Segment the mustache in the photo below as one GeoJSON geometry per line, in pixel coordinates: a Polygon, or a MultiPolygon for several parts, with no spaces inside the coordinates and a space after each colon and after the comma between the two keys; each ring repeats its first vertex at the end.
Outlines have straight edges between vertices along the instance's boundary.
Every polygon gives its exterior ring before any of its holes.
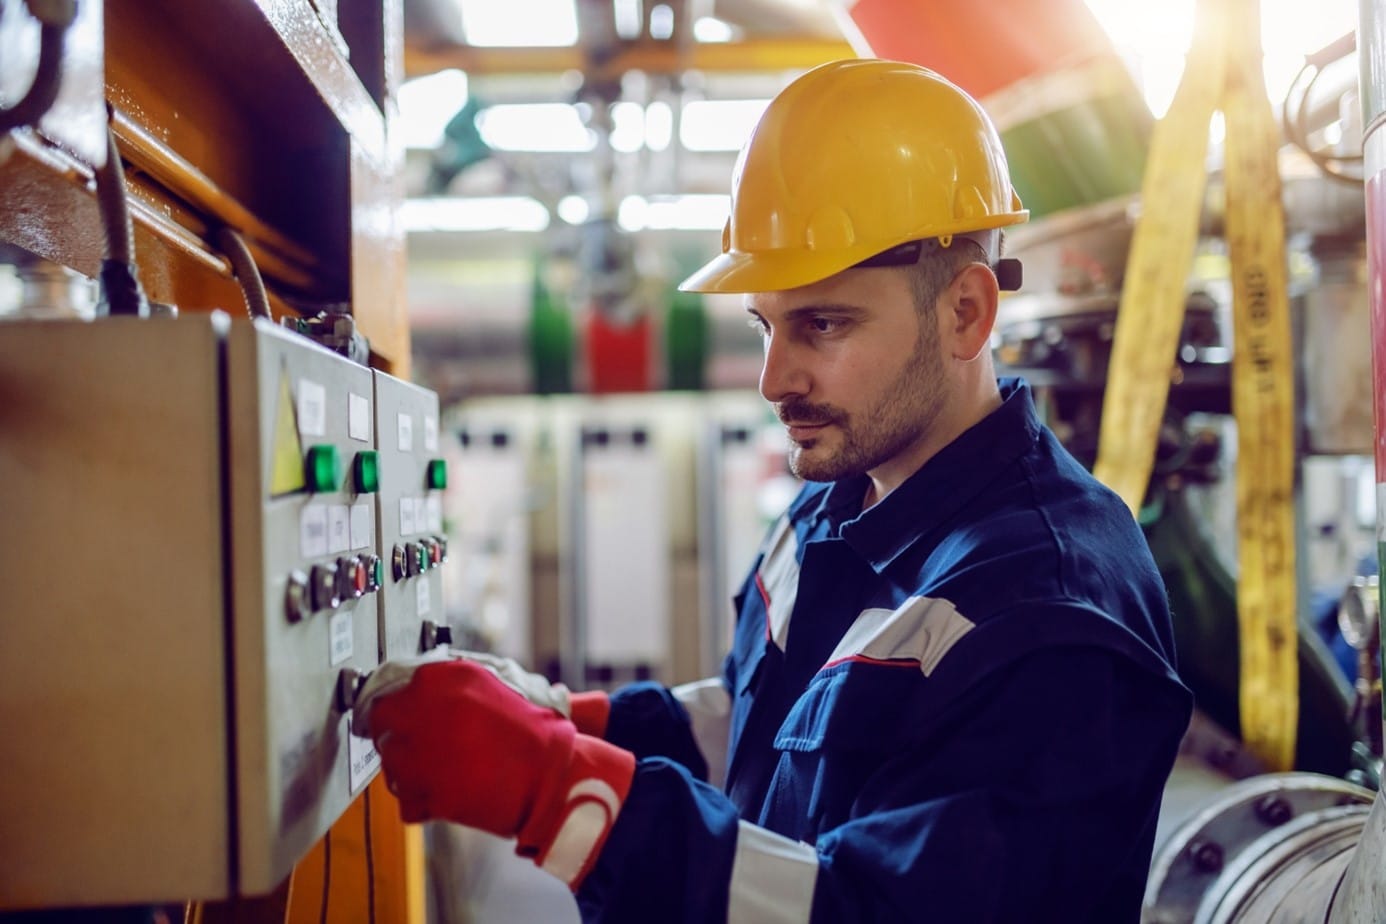
{"type": "Polygon", "coordinates": [[[776,415],[783,424],[817,425],[838,422],[841,416],[838,410],[829,405],[819,405],[800,399],[791,399],[775,406],[776,415]]]}

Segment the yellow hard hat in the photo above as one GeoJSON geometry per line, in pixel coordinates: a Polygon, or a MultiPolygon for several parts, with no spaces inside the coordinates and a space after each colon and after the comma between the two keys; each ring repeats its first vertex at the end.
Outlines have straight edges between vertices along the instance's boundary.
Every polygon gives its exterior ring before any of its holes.
{"type": "Polygon", "coordinates": [[[936,237],[945,247],[956,234],[994,229],[1026,221],[1028,216],[1010,182],[1004,150],[991,120],[970,96],[938,74],[921,66],[885,60],[855,59],[822,64],[799,77],[771,101],[738,158],[732,181],[731,215],[722,234],[722,253],[684,281],[681,290],[738,293],[782,290],[813,283],[906,242],[936,237]]]}

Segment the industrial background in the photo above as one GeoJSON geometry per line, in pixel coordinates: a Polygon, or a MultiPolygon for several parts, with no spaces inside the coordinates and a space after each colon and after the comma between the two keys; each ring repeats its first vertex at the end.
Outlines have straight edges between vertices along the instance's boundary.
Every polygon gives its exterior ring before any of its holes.
{"type": "Polygon", "coordinates": [[[1143,914],[1146,922],[1386,921],[1386,805],[1383,801],[1378,505],[1386,473],[1385,358],[1386,193],[1386,10],[1372,0],[1184,0],[1151,5],[1111,0],[223,0],[0,0],[0,586],[0,920],[576,922],[569,894],[487,835],[401,823],[369,742],[352,734],[337,685],[387,658],[448,644],[501,652],[581,689],[650,677],[673,684],[716,673],[730,633],[728,601],[767,526],[794,492],[782,429],[756,392],[762,349],[737,298],[680,294],[676,283],[718,248],[735,156],[770,97],[807,68],[847,56],[891,57],[936,68],[980,100],[997,123],[1029,221],[1006,238],[1026,280],[1002,305],[993,349],[1003,370],[1028,377],[1046,420],[1073,453],[1124,496],[1144,529],[1171,594],[1181,672],[1198,706],[1167,793],[1143,914]]]}

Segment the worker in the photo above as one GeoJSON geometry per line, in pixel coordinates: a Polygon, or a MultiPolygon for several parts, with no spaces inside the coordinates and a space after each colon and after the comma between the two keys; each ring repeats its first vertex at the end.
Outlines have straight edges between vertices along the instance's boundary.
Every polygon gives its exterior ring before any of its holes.
{"type": "Polygon", "coordinates": [[[795,80],[771,102],[739,157],[721,253],[683,283],[690,291],[739,293],[765,347],[760,389],[787,429],[792,469],[806,484],[769,533],[737,597],[735,638],[720,678],[669,689],[648,681],[605,692],[571,693],[510,661],[451,652],[381,665],[362,690],[355,722],[373,736],[405,820],[444,819],[517,839],[517,850],[571,885],[585,920],[631,922],[1136,922],[1164,786],[1191,712],[1191,697],[1177,676],[1167,595],[1139,528],[1122,502],[1081,468],[1040,421],[1026,382],[996,377],[989,349],[1001,289],[1018,284],[1018,265],[1001,257],[1000,229],[1026,220],[993,124],[968,94],[927,68],[887,61],[854,60],[821,65],[795,80]]]}

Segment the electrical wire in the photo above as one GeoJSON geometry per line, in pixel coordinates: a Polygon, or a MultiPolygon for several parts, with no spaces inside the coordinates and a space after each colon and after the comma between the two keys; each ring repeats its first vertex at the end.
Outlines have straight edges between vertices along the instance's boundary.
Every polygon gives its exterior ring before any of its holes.
{"type": "Polygon", "coordinates": [[[95,171],[97,201],[105,240],[105,252],[99,273],[100,291],[96,312],[97,316],[106,314],[147,317],[150,312],[148,301],[140,284],[134,257],[134,234],[127,198],[123,168],[114,133],[108,120],[106,131],[106,163],[95,171]]]}
{"type": "Polygon", "coordinates": [[[76,0],[26,0],[26,5],[34,17],[40,21],[39,59],[34,78],[27,93],[11,108],[0,107],[0,134],[19,127],[33,125],[48,111],[56,100],[61,84],[63,47],[67,30],[76,17],[76,0]]]}
{"type": "Polygon", "coordinates": [[[240,234],[228,226],[220,226],[213,233],[213,243],[230,261],[234,275],[240,283],[250,316],[273,320],[265,286],[252,255],[240,234]]]}
{"type": "Polygon", "coordinates": [[[368,920],[371,924],[375,923],[375,894],[373,844],[371,818],[371,794],[368,786],[363,795],[365,839],[364,845],[368,906],[368,920]]]}
{"type": "Polygon", "coordinates": [[[1364,162],[1361,154],[1341,154],[1331,153],[1310,143],[1310,102],[1315,86],[1329,65],[1353,53],[1356,49],[1355,33],[1349,32],[1313,54],[1307,55],[1304,63],[1291,82],[1283,103],[1281,113],[1281,124],[1286,139],[1308,157],[1325,176],[1346,184],[1359,185],[1364,181],[1362,175],[1344,167],[1364,162]],[[1306,74],[1310,78],[1304,82],[1306,74]]]}
{"type": "Polygon", "coordinates": [[[320,924],[327,924],[329,903],[331,876],[331,836],[330,828],[323,836],[323,878],[320,913],[320,924]]]}

